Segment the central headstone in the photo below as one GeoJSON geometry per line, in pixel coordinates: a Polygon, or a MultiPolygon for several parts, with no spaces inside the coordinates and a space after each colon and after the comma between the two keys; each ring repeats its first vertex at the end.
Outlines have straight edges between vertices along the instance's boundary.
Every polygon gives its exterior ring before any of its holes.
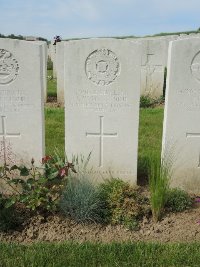
{"type": "Polygon", "coordinates": [[[137,170],[138,125],[139,119],[140,75],[141,55],[140,45],[125,40],[107,39],[89,39],[91,40],[72,41],[65,43],[65,83],[66,145],[66,152],[68,159],[72,159],[72,155],[84,156],[86,158],[91,153],[89,165],[92,169],[92,174],[99,178],[112,177],[118,177],[136,184],[137,170]]]}

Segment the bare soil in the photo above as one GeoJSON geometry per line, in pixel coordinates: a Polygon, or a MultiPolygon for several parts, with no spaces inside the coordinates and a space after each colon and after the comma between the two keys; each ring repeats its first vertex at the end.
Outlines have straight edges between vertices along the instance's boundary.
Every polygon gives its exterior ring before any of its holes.
{"type": "Polygon", "coordinates": [[[149,219],[144,217],[140,224],[140,229],[137,231],[131,231],[120,225],[116,226],[111,225],[91,224],[79,224],[69,219],[67,219],[58,214],[53,216],[49,216],[46,218],[40,215],[36,215],[24,221],[18,230],[7,232],[0,232],[0,241],[7,242],[14,242],[28,244],[36,242],[54,242],[73,241],[81,243],[86,241],[107,243],[111,242],[140,241],[161,242],[165,243],[170,242],[189,242],[200,241],[200,204],[197,203],[192,209],[179,213],[168,213],[159,223],[154,223],[151,218],[149,219]]]}

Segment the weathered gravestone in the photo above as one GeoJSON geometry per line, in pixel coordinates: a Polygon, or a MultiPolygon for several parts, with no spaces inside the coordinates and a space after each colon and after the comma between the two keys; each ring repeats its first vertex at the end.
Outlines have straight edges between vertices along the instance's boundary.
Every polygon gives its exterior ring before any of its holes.
{"type": "Polygon", "coordinates": [[[56,45],[56,60],[57,78],[57,102],[63,105],[64,105],[64,42],[62,41],[63,42],[58,42],[56,45]]]}
{"type": "Polygon", "coordinates": [[[173,168],[171,185],[180,187],[192,192],[200,193],[200,38],[191,38],[175,41],[170,43],[169,51],[168,74],[164,122],[163,139],[163,157],[166,157],[167,162],[169,158],[173,159],[173,168]]]}
{"type": "Polygon", "coordinates": [[[151,38],[153,39],[147,39],[137,40],[141,43],[142,47],[142,53],[141,76],[141,95],[149,96],[153,98],[157,98],[163,95],[164,77],[165,60],[166,56],[167,48],[166,50],[167,45],[165,40],[161,38],[160,39],[156,38],[151,38]]]}
{"type": "Polygon", "coordinates": [[[91,151],[91,158],[88,165],[93,168],[92,175],[95,174],[96,178],[109,177],[118,177],[136,184],[137,170],[138,125],[139,117],[140,77],[140,68],[141,56],[140,46],[129,41],[112,39],[92,39],[88,40],[73,41],[65,43],[65,102],[66,152],[69,159],[71,159],[72,154],[87,157],[91,151]]]}
{"type": "Polygon", "coordinates": [[[56,62],[56,45],[53,45],[54,41],[52,41],[50,45],[51,53],[51,59],[53,63],[53,78],[56,78],[57,77],[56,62]]]}
{"type": "Polygon", "coordinates": [[[36,164],[40,164],[41,160],[44,155],[44,115],[43,111],[44,99],[44,79],[46,79],[43,74],[43,57],[43,49],[42,44],[33,43],[31,42],[7,39],[0,39],[0,163],[1,165],[5,163],[12,164],[22,162],[29,165],[33,157],[36,164]]]}
{"type": "Polygon", "coordinates": [[[42,69],[43,74],[42,75],[46,78],[44,79],[43,80],[44,84],[43,88],[44,86],[44,102],[47,102],[47,84],[46,80],[47,74],[47,62],[48,56],[47,43],[43,41],[34,41],[37,43],[42,45],[42,58],[43,64],[42,62],[43,70],[42,69]]]}

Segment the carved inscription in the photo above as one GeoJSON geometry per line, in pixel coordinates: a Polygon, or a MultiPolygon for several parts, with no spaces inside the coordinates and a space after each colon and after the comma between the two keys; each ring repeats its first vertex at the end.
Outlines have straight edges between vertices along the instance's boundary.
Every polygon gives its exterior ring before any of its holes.
{"type": "Polygon", "coordinates": [[[28,109],[33,107],[33,104],[27,91],[15,89],[16,90],[9,89],[5,89],[7,90],[0,90],[0,111],[1,113],[8,112],[17,112],[24,111],[28,109]]]}
{"type": "Polygon", "coordinates": [[[200,88],[181,88],[176,90],[177,94],[177,99],[178,99],[176,104],[179,109],[187,110],[188,112],[199,111],[200,111],[200,95],[199,97],[200,92],[200,88]]]}
{"type": "MultiPolygon", "coordinates": [[[[186,138],[199,138],[200,137],[200,133],[196,132],[189,132],[191,133],[186,133],[186,138]]],[[[196,167],[200,168],[200,154],[199,152],[198,159],[198,166],[196,167]]]]}
{"type": "Polygon", "coordinates": [[[200,52],[198,52],[194,57],[191,63],[191,66],[190,67],[192,76],[197,80],[200,81],[200,52]]]}
{"type": "Polygon", "coordinates": [[[15,80],[18,74],[19,70],[19,66],[18,62],[10,52],[4,49],[0,49],[0,85],[5,85],[10,83],[15,80]]]}
{"type": "Polygon", "coordinates": [[[118,59],[114,52],[108,49],[102,48],[104,49],[99,49],[94,51],[87,57],[85,65],[85,71],[87,76],[89,80],[91,80],[94,84],[103,86],[108,85],[115,81],[115,80],[120,73],[120,64],[118,59]]]}
{"type": "Polygon", "coordinates": [[[96,112],[114,112],[125,108],[129,108],[132,107],[132,103],[129,101],[127,93],[118,90],[112,89],[114,88],[107,89],[103,88],[99,88],[102,90],[97,89],[93,89],[77,90],[76,91],[74,98],[71,98],[71,102],[69,103],[69,107],[76,107],[85,109],[90,110],[96,112]]]}

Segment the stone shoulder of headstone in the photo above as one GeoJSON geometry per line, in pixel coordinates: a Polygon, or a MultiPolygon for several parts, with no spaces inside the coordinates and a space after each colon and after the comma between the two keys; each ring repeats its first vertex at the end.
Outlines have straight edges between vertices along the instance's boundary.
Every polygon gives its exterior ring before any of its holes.
{"type": "Polygon", "coordinates": [[[199,178],[200,172],[200,122],[199,124],[200,113],[200,38],[192,37],[181,40],[170,42],[169,51],[168,72],[166,94],[163,133],[163,146],[162,153],[164,158],[173,159],[171,185],[175,187],[180,187],[188,191],[200,194],[200,182],[199,178]]]}

